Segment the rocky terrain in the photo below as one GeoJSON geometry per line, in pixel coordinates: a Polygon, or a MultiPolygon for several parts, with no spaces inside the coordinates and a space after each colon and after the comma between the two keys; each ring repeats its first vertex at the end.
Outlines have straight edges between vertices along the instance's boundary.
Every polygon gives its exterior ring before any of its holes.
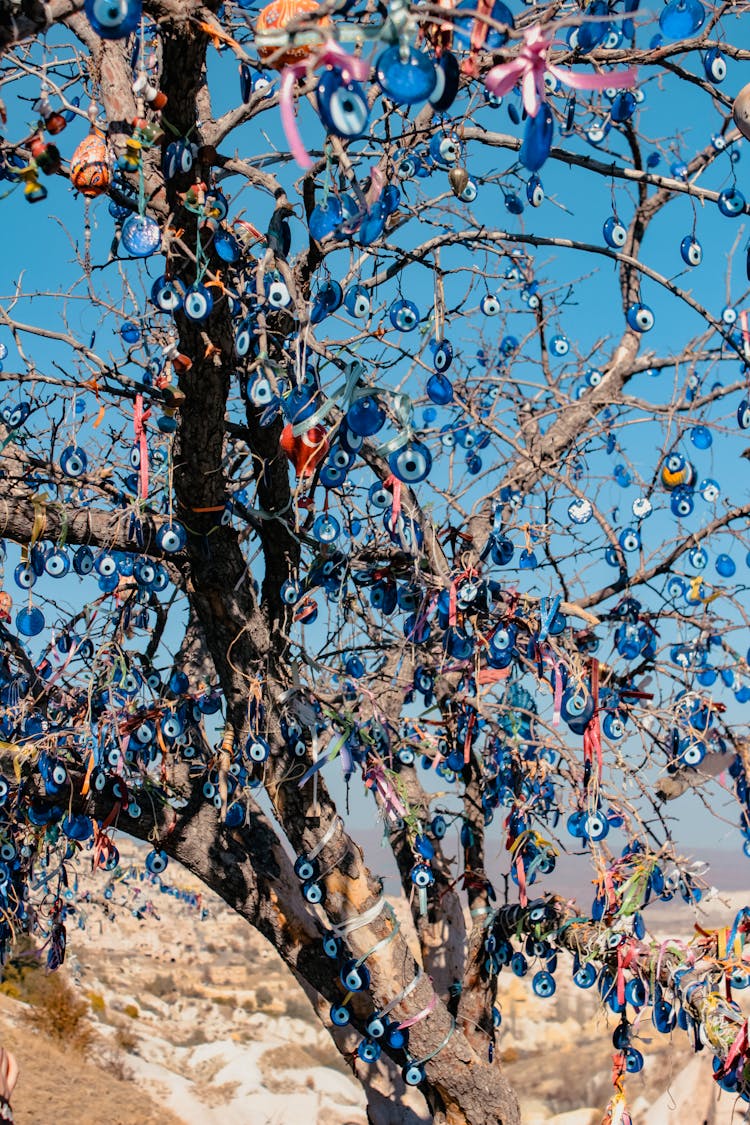
{"type": "MultiPolygon", "coordinates": [[[[38,991],[42,970],[11,966],[0,989],[0,1040],[17,1052],[22,1071],[15,1101],[17,1121],[37,1125],[93,1125],[105,1119],[113,1125],[299,1125],[365,1125],[363,1093],[311,1011],[305,997],[273,950],[215,897],[204,893],[198,905],[136,878],[116,882],[105,899],[103,876],[81,876],[81,888],[92,896],[69,927],[68,959],[53,996],[38,991]],[[50,1039],[49,1009],[70,1007],[82,999],[81,1014],[63,1029],[63,1041],[50,1039]],[[44,1018],[30,1022],[31,999],[44,1018]]],[[[501,974],[499,998],[504,1020],[497,1052],[520,1094],[525,1125],[599,1125],[611,1092],[611,1036],[616,1017],[603,1014],[593,993],[574,988],[567,966],[560,964],[556,996],[545,1001],[534,996],[529,981],[501,974]]],[[[694,1057],[683,1032],[675,1032],[672,1043],[643,1021],[638,1045],[647,1058],[643,1073],[628,1077],[626,1088],[635,1125],[740,1125],[743,1112],[726,1093],[719,1101],[707,1053],[694,1057]]],[[[171,864],[164,878],[172,889],[200,891],[188,874],[171,864]]],[[[689,935],[693,920],[686,909],[671,926],[689,935]]],[[[138,858],[135,845],[124,849],[126,861],[138,858]]],[[[667,923],[664,913],[652,916],[657,927],[667,923]]]]}

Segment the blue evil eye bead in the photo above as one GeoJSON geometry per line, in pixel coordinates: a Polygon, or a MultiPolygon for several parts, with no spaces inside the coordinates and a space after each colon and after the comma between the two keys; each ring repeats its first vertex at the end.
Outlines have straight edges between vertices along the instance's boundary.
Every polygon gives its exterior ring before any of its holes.
{"type": "Polygon", "coordinates": [[[463,202],[469,204],[474,202],[478,195],[478,186],[476,181],[470,177],[463,188],[458,194],[458,198],[463,202]]]}
{"type": "Polygon", "coordinates": [[[126,321],[120,329],[121,338],[128,344],[135,344],[140,340],[141,336],[140,327],[135,323],[131,321],[126,321]]]}
{"type": "Polygon", "coordinates": [[[199,282],[191,287],[185,293],[183,306],[186,317],[193,322],[201,322],[209,316],[213,308],[213,298],[208,288],[199,282]]]}
{"type": "Polygon", "coordinates": [[[577,968],[574,973],[573,980],[577,987],[584,989],[589,989],[596,983],[597,973],[595,966],[591,963],[587,962],[577,968]]]}
{"type": "Polygon", "coordinates": [[[295,874],[301,881],[306,882],[317,878],[319,871],[319,865],[317,859],[309,859],[305,856],[299,856],[294,865],[294,870],[295,874]]]}
{"type": "Polygon", "coordinates": [[[307,902],[313,905],[317,905],[321,903],[323,899],[323,889],[321,884],[314,882],[303,882],[302,889],[303,896],[307,902]]]}
{"type": "Polygon", "coordinates": [[[699,425],[691,429],[690,436],[691,441],[695,447],[701,450],[705,450],[711,447],[712,443],[712,435],[710,430],[706,426],[699,425]]]}
{"type": "Polygon", "coordinates": [[[312,526],[312,534],[319,542],[326,543],[331,543],[336,541],[340,534],[341,529],[338,520],[332,515],[328,513],[323,513],[316,518],[312,526]]]}
{"type": "Polygon", "coordinates": [[[699,266],[702,260],[703,252],[700,242],[692,235],[686,235],[682,240],[680,246],[680,253],[682,258],[686,265],[693,267],[699,266]]]}
{"type": "Polygon", "coordinates": [[[357,960],[352,959],[345,962],[340,971],[340,980],[344,987],[347,991],[354,992],[364,991],[368,989],[370,982],[370,973],[364,964],[358,964],[357,960]]]}
{"type": "Polygon", "coordinates": [[[528,970],[528,964],[524,955],[520,952],[516,952],[511,956],[510,965],[511,970],[516,976],[521,977],[525,976],[528,970]]]}
{"type": "Polygon", "coordinates": [[[337,281],[329,280],[321,287],[313,301],[310,318],[311,323],[315,325],[320,323],[331,313],[339,308],[343,300],[343,293],[340,285],[337,281]]]}
{"type": "Polygon", "coordinates": [[[621,248],[625,244],[627,237],[627,232],[625,227],[616,215],[611,215],[603,225],[603,236],[607,245],[614,249],[621,248]]]}
{"type": "Polygon", "coordinates": [[[331,1021],[335,1026],[342,1027],[347,1026],[351,1020],[351,1013],[345,1005],[341,1004],[333,1004],[330,1009],[330,1017],[331,1021]]]}
{"type": "Polygon", "coordinates": [[[411,882],[419,888],[425,888],[434,884],[434,874],[429,866],[423,863],[417,863],[412,868],[410,874],[411,882]]]}
{"type": "Polygon", "coordinates": [[[445,376],[441,374],[435,373],[428,380],[425,388],[427,395],[431,401],[438,405],[446,405],[453,401],[454,395],[453,386],[450,380],[445,376]]]}
{"type": "Polygon", "coordinates": [[[317,90],[317,101],[319,115],[327,131],[343,138],[356,138],[362,136],[367,128],[369,117],[369,110],[365,92],[358,82],[346,79],[339,68],[332,67],[323,72],[317,90]]]}
{"type": "Polygon", "coordinates": [[[161,244],[161,233],[158,223],[152,218],[146,215],[130,214],[122,226],[120,243],[127,253],[133,257],[145,258],[156,252],[161,244]]]}
{"type": "Polygon", "coordinates": [[[402,298],[394,301],[389,310],[389,317],[393,327],[401,331],[411,331],[415,329],[419,323],[420,317],[419,311],[416,305],[411,301],[402,298]]]}
{"type": "Polygon", "coordinates": [[[736,565],[730,556],[725,553],[720,553],[715,560],[715,568],[718,574],[722,577],[730,578],[736,573],[736,565]]]}
{"type": "Polygon", "coordinates": [[[223,261],[232,264],[238,261],[242,253],[242,248],[237,238],[229,231],[220,227],[214,234],[213,243],[214,250],[219,258],[223,261]]]}
{"type": "Polygon", "coordinates": [[[608,712],[605,716],[602,723],[602,729],[605,737],[613,741],[618,741],[625,735],[625,726],[620,716],[612,712],[608,712]]]}
{"type": "Polygon", "coordinates": [[[277,276],[272,275],[265,278],[265,286],[267,301],[272,308],[286,308],[291,302],[291,297],[287,284],[277,276]]]}
{"type": "Polygon", "coordinates": [[[667,584],[666,589],[667,596],[671,599],[676,601],[684,597],[687,590],[685,582],[678,576],[671,576],[667,584]]]}
{"type": "Polygon", "coordinates": [[[70,568],[70,561],[66,552],[59,548],[52,548],[45,554],[44,569],[47,574],[54,578],[60,578],[67,574],[70,568]]]}
{"type": "Polygon", "coordinates": [[[610,109],[610,116],[612,121],[619,123],[623,123],[631,119],[637,104],[636,98],[632,91],[620,91],[613,100],[610,109]]]}
{"type": "MultiPolygon", "coordinates": [[[[16,428],[22,425],[28,417],[31,411],[31,405],[26,401],[21,401],[14,407],[7,408],[7,418],[5,409],[2,416],[10,428],[16,428]]],[[[77,400],[76,406],[81,402],[81,400],[77,400]]]]}
{"type": "Polygon", "coordinates": [[[641,543],[640,535],[636,529],[632,528],[626,528],[621,532],[618,541],[624,552],[632,553],[640,549],[641,543]]]}
{"type": "Polygon", "coordinates": [[[444,167],[455,165],[458,161],[462,153],[461,142],[455,133],[446,134],[438,132],[434,134],[430,141],[429,152],[432,159],[435,163],[444,167]]]}
{"type": "Polygon", "coordinates": [[[96,560],[95,565],[96,572],[102,577],[108,578],[117,576],[118,572],[117,561],[113,553],[108,551],[102,551],[96,560]]]}
{"type": "Polygon", "coordinates": [[[632,1074],[638,1073],[643,1069],[644,1063],[644,1058],[641,1052],[636,1048],[631,1046],[627,1046],[624,1051],[625,1065],[626,1072],[632,1074]]]}
{"type": "Polygon", "coordinates": [[[703,65],[706,76],[709,81],[715,84],[720,84],[726,78],[727,72],[727,64],[724,56],[718,47],[712,47],[703,55],[703,65]]]}
{"type": "Polygon", "coordinates": [[[78,446],[68,446],[63,451],[60,458],[60,466],[61,470],[66,476],[74,478],[80,477],[86,472],[88,463],[87,456],[84,450],[78,446]]]}
{"type": "Polygon", "coordinates": [[[368,246],[378,241],[384,232],[387,215],[381,201],[377,201],[367,212],[359,229],[359,241],[362,246],[368,246]]]}
{"type": "Polygon", "coordinates": [[[17,614],[15,620],[16,629],[21,635],[30,637],[38,635],[44,629],[45,623],[45,619],[41,610],[35,606],[22,608],[17,614]]]}
{"type": "Polygon", "coordinates": [[[429,473],[432,465],[432,457],[429,450],[422,442],[412,441],[390,454],[388,461],[390,470],[397,479],[408,484],[415,484],[424,480],[429,473]]]}
{"type": "Polygon", "coordinates": [[[401,45],[394,45],[381,53],[376,62],[375,67],[377,80],[384,94],[397,104],[410,105],[427,100],[433,92],[437,83],[436,67],[430,57],[422,52],[410,47],[402,59],[401,45]]]}
{"type": "Polygon", "coordinates": [[[447,340],[438,341],[436,340],[431,342],[431,347],[433,354],[433,367],[436,373],[443,373],[449,369],[452,363],[454,354],[453,348],[450,342],[447,340]]]}
{"type": "Polygon", "coordinates": [[[670,0],[660,13],[659,24],[661,32],[669,39],[677,40],[692,37],[703,25],[706,15],[704,7],[700,0],[670,0]]]}
{"type": "Polygon", "coordinates": [[[567,510],[569,518],[577,525],[583,525],[589,522],[593,516],[593,506],[589,500],[585,498],[577,498],[570,502],[567,510]]]}
{"type": "Polygon", "coordinates": [[[652,311],[648,306],[641,302],[634,302],[629,307],[626,314],[626,319],[629,327],[634,331],[640,333],[645,333],[651,330],[654,325],[654,315],[652,311]]]}
{"type": "Polygon", "coordinates": [[[443,51],[439,59],[435,60],[435,86],[429,97],[429,102],[438,113],[443,113],[447,111],[454,101],[459,88],[460,78],[460,67],[456,57],[451,51],[443,51]]]}
{"type": "Polygon", "coordinates": [[[159,529],[156,536],[157,546],[166,553],[174,553],[180,551],[185,547],[187,539],[187,534],[183,525],[175,521],[163,525],[159,529]]]}
{"type": "Polygon", "coordinates": [[[417,1086],[424,1081],[425,1075],[423,1067],[415,1061],[402,1068],[402,1077],[405,1084],[409,1086],[417,1086]]]}
{"type": "Polygon", "coordinates": [[[556,990],[556,984],[554,978],[551,973],[545,970],[541,970],[536,973],[532,979],[532,988],[535,994],[542,998],[547,998],[552,996],[556,990]]]}
{"type": "Polygon", "coordinates": [[[84,576],[91,573],[94,568],[94,554],[88,546],[83,545],[78,548],[73,559],[73,568],[76,574],[80,576],[84,576]]]}
{"type": "Polygon", "coordinates": [[[552,112],[547,102],[542,102],[536,115],[527,117],[523,143],[519,152],[519,159],[521,163],[528,171],[535,173],[540,169],[549,156],[554,136],[554,120],[552,112]]]}
{"type": "Polygon", "coordinates": [[[602,840],[608,835],[610,828],[609,821],[603,812],[598,811],[588,814],[583,823],[583,830],[586,838],[595,842],[602,840]]]}
{"type": "Polygon", "coordinates": [[[308,228],[311,235],[316,241],[322,241],[338,228],[343,218],[343,208],[337,196],[330,195],[325,203],[317,204],[311,214],[308,223],[308,228]]]}
{"type": "Polygon", "coordinates": [[[483,296],[480,302],[480,310],[484,315],[489,317],[499,315],[501,306],[497,296],[488,293],[483,296]]]}
{"type": "Polygon", "coordinates": [[[349,287],[344,297],[344,306],[351,315],[358,319],[365,319],[370,315],[371,309],[371,302],[368,290],[361,285],[357,284],[349,287]]]}
{"type": "MultiPolygon", "coordinates": [[[[267,741],[263,738],[259,736],[252,736],[248,738],[246,745],[246,754],[253,762],[258,763],[266,761],[270,754],[270,747],[267,741]]],[[[312,874],[308,875],[300,876],[304,880],[312,878],[312,874]]]]}
{"type": "Polygon", "coordinates": [[[162,169],[166,179],[171,179],[180,174],[186,174],[190,172],[193,166],[196,150],[195,146],[184,140],[180,139],[169,143],[165,148],[162,159],[162,169]]]}
{"type": "Polygon", "coordinates": [[[745,197],[739,189],[733,186],[733,187],[723,189],[718,195],[717,205],[722,215],[729,217],[737,217],[744,212],[746,205],[745,197]]]}
{"type": "Polygon", "coordinates": [[[509,213],[515,215],[519,215],[523,213],[524,208],[523,203],[519,196],[511,191],[504,194],[504,204],[509,213]]]}
{"type": "Polygon", "coordinates": [[[22,563],[18,563],[14,570],[14,580],[17,586],[22,589],[30,589],[36,582],[38,577],[32,567],[22,563]]]}
{"type": "Polygon", "coordinates": [[[550,341],[549,346],[549,350],[551,354],[557,357],[563,357],[569,352],[570,346],[568,339],[563,335],[554,335],[550,341]]]}
{"type": "Polygon", "coordinates": [[[145,859],[145,865],[148,871],[153,874],[161,874],[166,868],[168,864],[168,857],[165,851],[161,850],[152,850],[147,855],[145,859]]]}
{"type": "Polygon", "coordinates": [[[672,514],[679,518],[687,518],[694,510],[694,501],[692,492],[688,488],[682,487],[678,487],[672,493],[670,500],[670,507],[672,514]]]}
{"type": "Polygon", "coordinates": [[[358,1057],[364,1062],[368,1064],[373,1064],[380,1058],[382,1051],[380,1044],[364,1038],[359,1044],[357,1050],[358,1057]]]}
{"type": "Polygon", "coordinates": [[[386,419],[385,411],[374,396],[368,395],[359,399],[349,407],[346,416],[348,429],[355,435],[361,437],[371,436],[379,431],[385,423],[386,419]]]}
{"type": "Polygon", "coordinates": [[[93,30],[103,39],[115,40],[127,37],[137,29],[142,15],[142,0],[85,0],[84,11],[93,30]]]}
{"type": "Polygon", "coordinates": [[[744,398],[740,403],[737,410],[737,420],[739,428],[743,430],[750,428],[750,400],[744,398]]]}
{"type": "Polygon", "coordinates": [[[544,200],[545,195],[542,183],[538,176],[534,174],[529,179],[526,186],[526,194],[529,204],[534,207],[539,207],[544,200]]]}
{"type": "Polygon", "coordinates": [[[704,478],[698,486],[698,490],[704,500],[708,503],[717,503],[721,493],[720,487],[717,481],[711,478],[704,478]]]}
{"type": "Polygon", "coordinates": [[[704,570],[708,562],[708,555],[704,548],[698,547],[693,547],[688,554],[688,559],[691,567],[697,570],[704,570]]]}

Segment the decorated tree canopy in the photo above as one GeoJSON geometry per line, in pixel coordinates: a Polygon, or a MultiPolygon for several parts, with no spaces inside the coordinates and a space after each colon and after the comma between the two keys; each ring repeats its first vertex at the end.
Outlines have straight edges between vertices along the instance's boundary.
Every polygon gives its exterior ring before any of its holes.
{"type": "Polygon", "coordinates": [[[1,598],[0,940],[6,957],[20,932],[35,936],[53,969],[62,964],[77,865],[115,872],[121,832],[150,841],[146,869],[157,877],[177,858],[274,943],[368,1091],[372,1122],[400,1121],[404,1084],[421,1094],[428,1119],[453,1125],[518,1122],[517,1101],[496,1055],[498,973],[514,973],[545,998],[565,972],[618,1016],[610,1121],[627,1123],[625,1078],[643,1067],[642,1028],[688,1033],[722,1088],[750,1101],[748,1025],[733,994],[748,985],[750,909],[665,944],[650,936],[650,902],[698,904],[712,882],[698,861],[713,809],[740,859],[750,856],[748,589],[750,303],[744,138],[750,137],[749,4],[676,0],[440,1],[254,0],[13,0],[0,8],[0,202],[5,220],[0,325],[3,587],[1,598]],[[556,892],[555,868],[564,852],[587,864],[594,890],[574,905],[556,892]],[[368,824],[384,837],[396,879],[361,849],[368,824]]]}

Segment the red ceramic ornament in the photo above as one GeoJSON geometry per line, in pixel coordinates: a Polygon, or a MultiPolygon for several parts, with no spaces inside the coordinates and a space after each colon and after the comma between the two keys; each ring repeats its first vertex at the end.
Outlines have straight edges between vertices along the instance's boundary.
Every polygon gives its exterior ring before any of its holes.
{"type": "Polygon", "coordinates": [[[298,436],[294,436],[292,424],[286,424],[282,431],[280,439],[280,447],[293,465],[298,477],[312,476],[319,464],[328,453],[328,441],[326,431],[323,426],[317,425],[298,436]]]}
{"type": "MultiPolygon", "coordinates": [[[[286,28],[289,22],[305,14],[317,11],[319,7],[317,0],[271,0],[273,1],[261,10],[256,21],[256,32],[274,31],[286,28]]],[[[278,70],[306,59],[315,48],[315,44],[302,44],[292,47],[267,47],[255,44],[262,62],[278,70]]],[[[326,18],[319,23],[329,23],[326,18]]]]}

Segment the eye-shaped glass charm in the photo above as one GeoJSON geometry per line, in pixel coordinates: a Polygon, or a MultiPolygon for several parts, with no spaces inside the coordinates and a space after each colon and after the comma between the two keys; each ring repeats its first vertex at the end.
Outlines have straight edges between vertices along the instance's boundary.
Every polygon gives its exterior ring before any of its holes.
{"type": "Polygon", "coordinates": [[[542,183],[538,176],[534,173],[530,178],[526,186],[526,194],[529,204],[534,207],[539,207],[544,200],[545,195],[542,183]]]}
{"type": "Polygon", "coordinates": [[[411,301],[402,298],[394,301],[389,310],[389,317],[393,327],[401,331],[411,331],[415,329],[419,323],[420,319],[419,311],[416,305],[411,301]]]}
{"type": "Polygon", "coordinates": [[[640,536],[636,529],[632,528],[626,528],[621,532],[618,540],[620,545],[625,552],[631,553],[640,550],[641,542],[640,536]]]}
{"type": "Polygon", "coordinates": [[[266,294],[269,305],[273,308],[286,308],[291,302],[291,297],[287,285],[277,276],[272,276],[265,279],[266,294]]]}
{"type": "Polygon", "coordinates": [[[541,970],[536,973],[532,979],[532,988],[535,994],[542,998],[547,998],[552,996],[556,990],[556,984],[554,978],[551,973],[545,970],[541,970]]]}
{"type": "Polygon", "coordinates": [[[369,988],[370,982],[370,975],[369,971],[364,964],[358,964],[355,959],[350,959],[345,962],[340,971],[340,979],[342,984],[347,991],[354,992],[365,991],[369,988]]]}
{"type": "Polygon", "coordinates": [[[726,60],[720,49],[716,46],[709,49],[703,56],[703,64],[705,73],[708,80],[715,84],[720,84],[726,78],[727,72],[727,65],[726,60]]]}
{"type": "Polygon", "coordinates": [[[438,113],[444,113],[450,108],[458,92],[460,80],[460,68],[457,58],[452,52],[444,50],[439,59],[435,60],[435,86],[429,97],[430,103],[438,113]]]}
{"type": "Polygon", "coordinates": [[[358,1057],[364,1062],[369,1064],[373,1064],[380,1058],[382,1051],[381,1046],[377,1043],[367,1039],[363,1039],[359,1044],[357,1050],[358,1057]]]}
{"type": "Polygon", "coordinates": [[[692,37],[703,25],[706,14],[702,3],[698,0],[670,0],[661,11],[659,21],[660,29],[667,38],[676,40],[692,37]]]}
{"type": "Polygon", "coordinates": [[[187,539],[187,533],[183,525],[175,521],[162,525],[157,532],[156,539],[158,547],[167,553],[174,553],[180,551],[185,547],[187,539]]]}
{"type": "Polygon", "coordinates": [[[691,267],[695,267],[702,263],[703,252],[700,242],[691,234],[684,237],[681,242],[680,247],[680,254],[685,264],[691,267]]]}
{"type": "Polygon", "coordinates": [[[184,312],[187,318],[194,322],[201,322],[209,316],[213,308],[213,298],[208,288],[201,283],[191,286],[186,292],[184,298],[184,312]]]}
{"type": "Polygon", "coordinates": [[[343,138],[356,138],[362,136],[366,131],[369,119],[369,110],[366,95],[361,85],[357,81],[347,79],[339,68],[332,67],[325,70],[321,76],[317,91],[317,101],[319,115],[327,131],[343,138]]]}
{"type": "Polygon", "coordinates": [[[611,215],[605,222],[603,226],[603,236],[608,246],[615,249],[621,248],[625,244],[627,237],[627,232],[625,227],[616,215],[611,215]]]}
{"type": "Polygon", "coordinates": [[[2,413],[3,418],[11,430],[20,426],[27,420],[31,411],[31,405],[26,401],[22,401],[15,406],[4,409],[2,413]]]}
{"type": "Polygon", "coordinates": [[[412,883],[419,888],[425,888],[434,884],[434,874],[429,866],[423,863],[416,863],[411,870],[410,875],[412,883]]]}
{"type": "Polygon", "coordinates": [[[593,516],[593,506],[590,501],[585,498],[578,498],[571,501],[568,507],[568,515],[572,522],[578,525],[583,525],[589,522],[593,516]]]}
{"type": "Polygon", "coordinates": [[[19,562],[14,569],[14,580],[17,586],[23,589],[29,589],[37,582],[37,576],[32,567],[19,562]]]}
{"type": "Polygon", "coordinates": [[[368,290],[361,285],[357,284],[349,287],[346,292],[344,299],[344,306],[351,315],[358,319],[365,319],[370,315],[371,309],[371,302],[368,290]]]}
{"type": "Polygon", "coordinates": [[[661,481],[664,487],[669,491],[681,486],[686,487],[691,487],[695,479],[695,470],[692,464],[681,454],[675,451],[667,456],[661,469],[661,481]]]}
{"type": "Polygon", "coordinates": [[[501,306],[498,298],[493,294],[485,294],[480,301],[480,311],[487,317],[499,315],[501,306]]]}
{"type": "Polygon", "coordinates": [[[122,225],[120,243],[127,254],[133,257],[147,257],[156,252],[161,244],[161,233],[158,223],[148,215],[130,214],[122,225]]]}
{"type": "Polygon", "coordinates": [[[390,470],[397,479],[408,484],[415,484],[424,480],[428,475],[432,466],[432,457],[430,451],[422,442],[412,441],[390,454],[388,461],[390,470]]]}
{"type": "MultiPolygon", "coordinates": [[[[245,751],[250,760],[256,763],[261,763],[267,760],[270,754],[270,747],[267,741],[263,738],[259,736],[250,736],[247,741],[245,751]]],[[[316,871],[306,875],[299,875],[295,868],[295,873],[305,881],[315,876],[316,871]]]]}
{"type": "Polygon", "coordinates": [[[550,353],[557,357],[563,357],[569,352],[570,346],[568,339],[563,335],[556,335],[550,340],[549,349],[550,353]]]}
{"type": "Polygon", "coordinates": [[[92,28],[100,38],[112,40],[124,38],[136,31],[141,20],[142,12],[142,0],[85,0],[84,10],[92,28]]]}
{"type": "Polygon", "coordinates": [[[425,389],[427,395],[431,401],[438,405],[446,405],[453,401],[454,395],[453,386],[450,380],[446,376],[436,373],[431,376],[428,380],[425,389]]]}
{"type": "Polygon", "coordinates": [[[698,486],[698,490],[705,501],[709,503],[716,503],[721,495],[720,487],[718,482],[711,478],[704,478],[698,486]]]}
{"type": "Polygon", "coordinates": [[[744,398],[740,403],[737,409],[737,420],[739,428],[743,430],[750,428],[750,400],[744,398]]]}
{"type": "Polygon", "coordinates": [[[729,217],[737,217],[743,213],[746,207],[745,197],[739,189],[733,186],[733,187],[723,189],[718,195],[717,205],[722,215],[729,217]]]}
{"type": "Polygon", "coordinates": [[[347,1026],[351,1020],[351,1013],[345,1005],[341,1004],[335,1004],[331,1006],[329,1014],[331,1021],[335,1026],[342,1027],[347,1026]]]}
{"type": "Polygon", "coordinates": [[[397,44],[384,50],[378,58],[375,65],[377,81],[384,93],[396,104],[411,105],[428,99],[437,85],[436,69],[431,58],[424,53],[410,46],[403,58],[401,45],[397,44]]]}
{"type": "Polygon", "coordinates": [[[720,553],[715,560],[715,568],[718,574],[722,577],[731,578],[736,572],[736,564],[728,554],[724,553],[720,553]]]}
{"type": "Polygon", "coordinates": [[[335,311],[341,306],[343,299],[343,294],[341,286],[337,281],[328,280],[321,288],[313,301],[310,318],[312,324],[319,324],[331,313],[335,311]]]}
{"type": "Polygon", "coordinates": [[[168,857],[165,851],[161,850],[152,850],[147,855],[145,859],[145,865],[148,871],[153,874],[161,874],[166,868],[168,864],[168,857]]]}
{"type": "Polygon", "coordinates": [[[332,514],[324,513],[315,518],[312,528],[312,534],[319,542],[326,543],[332,543],[340,536],[340,524],[332,514]]]}
{"type": "Polygon", "coordinates": [[[527,118],[523,143],[519,152],[519,159],[522,165],[529,171],[533,173],[538,171],[546,161],[551,149],[554,133],[554,118],[550,107],[546,102],[542,102],[537,114],[527,118]]]}
{"type": "Polygon", "coordinates": [[[610,114],[611,120],[617,123],[623,123],[630,120],[634,112],[637,103],[636,98],[632,91],[620,91],[615,95],[610,108],[610,114]]]}
{"type": "Polygon", "coordinates": [[[670,507],[672,514],[679,518],[686,518],[691,515],[694,509],[694,502],[693,493],[687,488],[681,486],[674,489],[670,499],[670,507]]]}
{"type": "Polygon", "coordinates": [[[81,476],[86,472],[88,463],[87,456],[84,450],[78,446],[68,446],[63,451],[60,458],[60,467],[62,472],[67,476],[73,478],[77,478],[81,476]]]}
{"type": "Polygon", "coordinates": [[[46,553],[44,565],[45,572],[54,578],[60,578],[67,574],[70,568],[70,561],[66,552],[60,548],[52,548],[46,553]]]}
{"type": "Polygon", "coordinates": [[[386,422],[386,412],[374,396],[368,395],[359,399],[349,407],[346,417],[348,428],[354,435],[361,437],[371,436],[379,431],[386,422]]]}
{"type": "Polygon", "coordinates": [[[425,1075],[423,1067],[417,1063],[413,1062],[402,1069],[402,1077],[405,1084],[409,1086],[417,1086],[424,1081],[425,1075]]]}
{"type": "Polygon", "coordinates": [[[430,155],[435,163],[444,167],[448,167],[456,164],[460,158],[462,150],[461,141],[455,133],[445,134],[436,132],[431,139],[429,147],[430,155]]]}
{"type": "Polygon", "coordinates": [[[634,302],[629,307],[626,314],[626,319],[629,327],[634,331],[642,334],[648,332],[653,328],[655,320],[653,312],[648,306],[641,302],[634,302]]]}

